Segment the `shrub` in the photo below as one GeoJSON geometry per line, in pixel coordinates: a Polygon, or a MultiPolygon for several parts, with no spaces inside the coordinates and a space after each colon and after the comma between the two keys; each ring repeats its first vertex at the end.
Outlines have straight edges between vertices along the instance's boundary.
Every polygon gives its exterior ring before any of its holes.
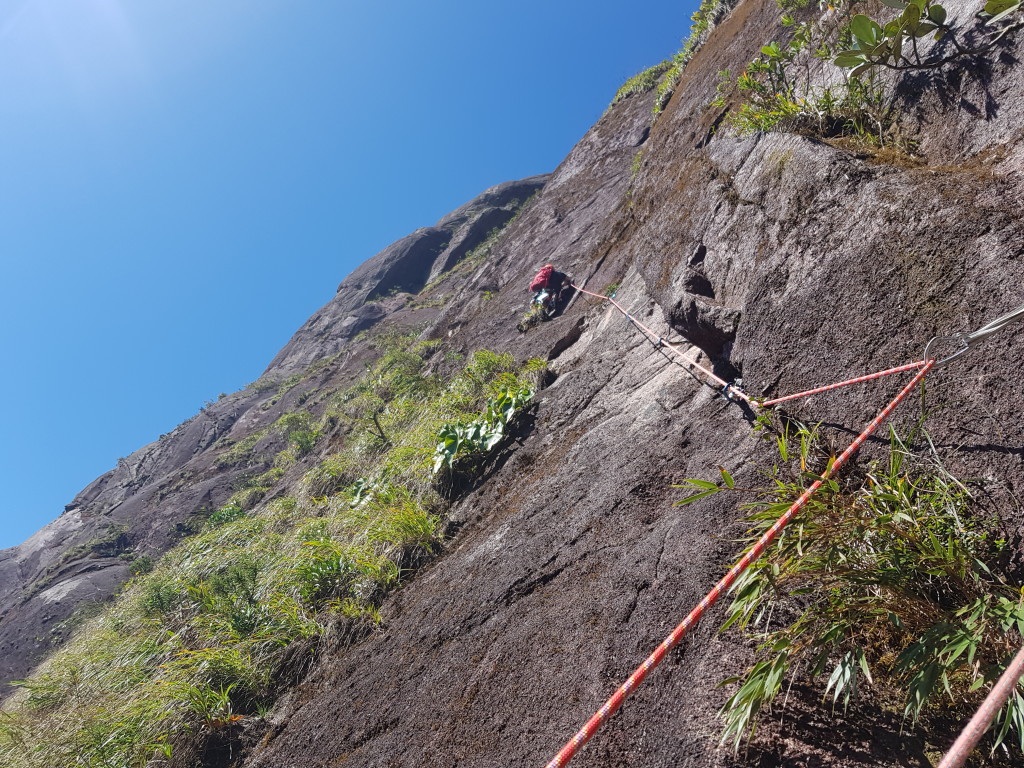
{"type": "Polygon", "coordinates": [[[1018,15],[1023,3],[1019,0],[990,0],[984,4],[982,13],[974,17],[969,31],[955,29],[948,23],[945,7],[934,0],[889,0],[885,4],[902,11],[896,18],[882,24],[863,14],[854,15],[850,20],[851,46],[836,55],[834,61],[837,66],[850,69],[852,76],[857,77],[877,67],[898,70],[934,69],[963,56],[980,55],[992,50],[1004,37],[1024,26],[1019,18],[999,26],[1000,22],[1018,15]],[[921,51],[916,41],[927,37],[944,40],[949,44],[943,49],[932,48],[926,54],[921,51]],[[968,45],[957,38],[982,37],[980,42],[968,45]]]}
{"type": "Polygon", "coordinates": [[[173,690],[172,696],[185,704],[187,710],[209,729],[219,729],[238,721],[243,717],[235,713],[231,698],[231,692],[235,685],[216,688],[206,685],[198,685],[186,683],[179,683],[173,690]]]}
{"type": "MultiPolygon", "coordinates": [[[[759,712],[776,698],[786,678],[800,676],[823,681],[823,694],[846,706],[863,680],[882,690],[903,691],[905,716],[916,721],[939,693],[947,693],[968,714],[980,702],[979,688],[995,680],[1019,645],[1024,627],[1024,598],[999,569],[1005,544],[992,521],[980,514],[967,486],[953,478],[935,459],[927,460],[915,454],[895,431],[891,431],[888,459],[873,464],[863,476],[843,481],[830,478],[780,535],[775,544],[737,580],[723,630],[733,626],[752,634],[759,642],[756,662],[745,674],[727,681],[741,683],[722,709],[725,726],[723,738],[738,747],[745,735],[752,734],[759,712]]],[[[770,474],[770,489],[744,491],[756,497],[748,508],[751,542],[757,539],[785,512],[825,464],[815,461],[817,430],[800,427],[781,430],[776,439],[782,460],[799,462],[795,473],[777,465],[770,474]]],[[[1024,734],[1018,726],[1024,716],[1024,700],[1018,694],[1004,709],[993,749],[1010,738],[1024,749],[1024,734]]],[[[686,486],[698,491],[688,500],[719,492],[719,484],[692,480],[686,486]]],[[[735,486],[730,476],[723,471],[724,486],[735,486]]],[[[929,443],[923,432],[911,436],[929,443]]]]}
{"type": "Polygon", "coordinates": [[[315,444],[320,432],[314,428],[311,415],[304,411],[292,413],[287,413],[283,415],[274,423],[273,428],[284,436],[286,440],[295,450],[299,456],[309,452],[315,444]]]}
{"type": "Polygon", "coordinates": [[[295,574],[299,591],[304,600],[317,608],[329,602],[347,598],[368,599],[397,582],[399,574],[397,564],[368,548],[348,546],[328,538],[305,542],[303,551],[295,568],[295,574]]]}
{"type": "Polygon", "coordinates": [[[141,612],[142,616],[151,618],[170,613],[180,602],[182,597],[177,584],[166,578],[155,578],[148,581],[143,589],[140,601],[141,612]]]}
{"type": "Polygon", "coordinates": [[[535,394],[533,388],[522,385],[513,389],[507,389],[496,396],[489,398],[484,412],[477,418],[464,424],[448,423],[443,425],[438,435],[440,441],[435,449],[433,468],[435,475],[443,468],[452,469],[457,461],[471,462],[483,459],[507,436],[509,426],[516,415],[531,403],[535,394]]]}
{"type": "MultiPolygon", "coordinates": [[[[1022,4],[1014,0],[992,0],[984,5],[989,18],[976,17],[970,30],[955,29],[947,23],[945,7],[933,0],[885,0],[885,5],[900,11],[895,19],[877,21],[863,14],[852,14],[855,3],[839,4],[816,20],[799,23],[788,13],[782,16],[782,24],[793,29],[789,41],[768,43],[734,82],[727,72],[712,103],[724,107],[731,92],[739,97],[739,104],[729,115],[728,124],[741,133],[782,129],[824,137],[851,136],[873,144],[908,144],[899,135],[890,97],[878,72],[937,68],[962,56],[986,54],[1007,35],[1024,26],[1024,19],[1017,18],[1022,4]],[[831,62],[850,73],[840,84],[810,66],[812,58],[831,62]],[[943,46],[919,47],[918,40],[932,36],[945,39],[943,46]],[[980,41],[969,46],[960,41],[966,37],[980,41]]],[[[804,7],[802,0],[779,0],[785,11],[804,7]]]]}
{"type": "MultiPolygon", "coordinates": [[[[235,502],[224,505],[211,513],[207,521],[209,526],[214,527],[238,520],[246,515],[244,507],[239,503],[235,502]]],[[[239,500],[244,502],[244,499],[239,500]]]]}
{"type": "Polygon", "coordinates": [[[153,558],[149,554],[144,554],[133,559],[129,566],[129,571],[133,576],[137,576],[149,573],[153,570],[154,566],[153,558]]]}
{"type": "Polygon", "coordinates": [[[656,87],[661,76],[667,72],[672,66],[671,61],[666,60],[647,69],[628,79],[619,89],[611,102],[612,106],[630,96],[646,93],[656,87]]]}

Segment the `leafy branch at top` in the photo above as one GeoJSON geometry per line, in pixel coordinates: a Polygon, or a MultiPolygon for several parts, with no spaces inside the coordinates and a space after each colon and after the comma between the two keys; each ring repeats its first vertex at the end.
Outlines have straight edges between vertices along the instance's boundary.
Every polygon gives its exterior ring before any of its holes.
{"type": "Polygon", "coordinates": [[[948,14],[944,6],[933,0],[881,0],[885,5],[900,11],[897,18],[882,24],[863,14],[857,14],[850,20],[851,47],[838,53],[834,60],[838,66],[850,69],[853,76],[859,76],[876,66],[896,70],[935,69],[962,56],[984,54],[995,47],[1008,34],[1024,26],[1024,21],[1018,20],[998,26],[1022,8],[1022,0],[988,0],[971,31],[979,32],[983,26],[992,29],[987,34],[982,31],[983,41],[972,46],[960,41],[964,31],[955,29],[948,23],[948,14]],[[946,40],[953,49],[945,54],[933,47],[925,54],[919,48],[918,41],[931,35],[935,41],[946,40]]]}
{"type": "Polygon", "coordinates": [[[522,385],[504,391],[488,399],[484,412],[477,418],[467,423],[447,423],[442,426],[438,436],[440,441],[435,450],[432,471],[436,474],[444,468],[452,469],[458,460],[481,458],[489,453],[507,436],[509,426],[518,414],[532,402],[535,394],[533,387],[522,385]]]}

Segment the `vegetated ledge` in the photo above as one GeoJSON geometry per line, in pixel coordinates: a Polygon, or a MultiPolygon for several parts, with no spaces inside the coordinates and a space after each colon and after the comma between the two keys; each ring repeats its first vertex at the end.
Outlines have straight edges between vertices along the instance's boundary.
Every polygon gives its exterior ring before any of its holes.
{"type": "Polygon", "coordinates": [[[171,765],[230,765],[239,751],[267,726],[263,718],[281,692],[300,680],[324,642],[335,650],[368,634],[382,622],[377,607],[390,591],[436,554],[442,542],[448,500],[472,486],[521,426],[520,414],[532,400],[543,365],[539,360],[518,369],[511,356],[478,350],[468,361],[450,361],[447,376],[424,371],[425,362],[437,352],[438,342],[416,341],[415,335],[391,329],[369,339],[382,355],[360,380],[332,396],[316,430],[306,418],[287,432],[291,446],[280,453],[278,466],[295,466],[295,449],[308,451],[325,432],[347,422],[343,442],[328,456],[283,488],[266,488],[258,496],[241,491],[209,516],[202,530],[167,553],[151,571],[138,574],[112,606],[83,625],[68,646],[56,652],[13,700],[0,727],[0,757],[5,765],[64,764],[146,764],[156,753],[171,765]],[[456,435],[455,444],[439,450],[438,439],[448,431],[456,435]],[[24,743],[41,744],[27,755],[24,743]]]}
{"type": "MultiPolygon", "coordinates": [[[[153,558],[202,525],[206,516],[246,486],[253,493],[253,471],[267,450],[272,460],[286,437],[275,432],[260,445],[260,453],[240,462],[220,461],[223,445],[247,440],[279,418],[325,396],[313,391],[346,386],[374,356],[355,331],[334,325],[303,341],[296,337],[288,346],[289,353],[311,361],[297,368],[272,364],[260,381],[242,391],[207,402],[197,415],[160,439],[118,462],[117,467],[88,486],[68,505],[63,515],[22,545],[0,553],[0,699],[9,693],[8,681],[21,678],[65,638],[67,625],[79,604],[105,600],[131,575],[135,558],[153,558]],[[124,550],[115,557],[90,558],[79,567],[70,551],[87,549],[112,527],[124,530],[124,550]],[[51,586],[62,594],[59,601],[36,600],[51,586]],[[324,343],[337,351],[327,354],[319,345],[324,343]]],[[[547,179],[544,175],[494,186],[442,219],[438,224],[450,231],[452,248],[488,242],[494,227],[481,234],[480,224],[491,222],[496,212],[509,220],[547,179]]],[[[374,314],[371,325],[404,308],[403,299],[374,314]]],[[[345,288],[331,304],[366,301],[345,288]]],[[[362,266],[373,271],[381,259],[377,256],[362,266]]],[[[421,318],[405,318],[403,324],[423,323],[421,318]]],[[[282,471],[267,464],[260,472],[282,471]]],[[[375,301],[362,306],[378,310],[375,301]]]]}

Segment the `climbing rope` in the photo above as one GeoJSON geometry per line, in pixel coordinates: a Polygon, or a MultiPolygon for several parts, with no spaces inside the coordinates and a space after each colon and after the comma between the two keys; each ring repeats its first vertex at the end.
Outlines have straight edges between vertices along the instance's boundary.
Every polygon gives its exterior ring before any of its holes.
{"type": "Polygon", "coordinates": [[[647,334],[658,347],[664,347],[677,356],[688,366],[699,371],[720,386],[726,395],[735,395],[750,403],[750,398],[732,383],[728,382],[715,374],[710,370],[691,359],[675,345],[668,343],[658,334],[640,321],[612,297],[588,291],[571,283],[569,284],[578,292],[609,302],[637,327],[647,334]]]}
{"type": "Polygon", "coordinates": [[[765,401],[759,401],[758,406],[767,407],[800,398],[879,378],[888,375],[917,369],[925,365],[927,361],[923,360],[912,363],[829,385],[765,401]]]}
{"type": "MultiPolygon", "coordinates": [[[[723,394],[730,400],[733,394],[761,408],[901,372],[917,370],[912,379],[900,392],[808,488],[797,500],[728,572],[644,662],[627,679],[606,702],[562,748],[545,768],[563,768],[609,717],[619,709],[627,697],[682,639],[704,614],[736,580],[764,551],[821,486],[851,458],[892,412],[913,390],[933,368],[944,364],[968,351],[972,344],[980,342],[1012,322],[1024,319],[1024,305],[986,324],[974,332],[934,338],[926,346],[923,360],[787,396],[765,401],[753,400],[732,383],[727,382],[688,358],[674,346],[666,344],[660,336],[640,322],[611,297],[591,292],[574,285],[577,291],[609,302],[641,330],[676,354],[690,366],[699,370],[723,387],[723,394]],[[960,341],[964,349],[940,360],[930,356],[931,345],[940,340],[960,341]]],[[[1024,672],[1024,647],[990,693],[982,706],[938,768],[961,768],[967,756],[987,729],[996,712],[1003,706],[1024,672]]]]}
{"type": "Polygon", "coordinates": [[[563,768],[575,754],[594,734],[607,719],[619,709],[625,699],[680,641],[704,614],[735,581],[764,551],[817,490],[854,455],[859,448],[934,366],[934,360],[928,360],[904,388],[868,425],[825,471],[820,478],[810,485],[798,499],[710,591],[690,613],[618,689],[612,697],[599,709],[546,766],[546,768],[563,768]]]}
{"type": "MultiPolygon", "coordinates": [[[[667,342],[653,330],[641,322],[612,297],[592,292],[570,283],[573,288],[578,292],[609,302],[632,323],[651,338],[658,347],[664,347],[676,355],[688,366],[701,372],[719,386],[723,395],[730,400],[737,397],[752,405],[765,407],[835,389],[872,380],[888,375],[917,369],[925,365],[924,360],[837,383],[782,397],[765,401],[755,400],[748,395],[734,382],[727,382],[705,367],[690,358],[677,346],[667,342]]],[[[1024,316],[1024,307],[1020,313],[1024,316]]]]}
{"type": "Polygon", "coordinates": [[[1022,647],[1000,677],[977,712],[969,722],[940,763],[938,768],[960,768],[965,764],[968,757],[989,727],[997,712],[1005,705],[1024,673],[1024,647],[1022,647]]]}

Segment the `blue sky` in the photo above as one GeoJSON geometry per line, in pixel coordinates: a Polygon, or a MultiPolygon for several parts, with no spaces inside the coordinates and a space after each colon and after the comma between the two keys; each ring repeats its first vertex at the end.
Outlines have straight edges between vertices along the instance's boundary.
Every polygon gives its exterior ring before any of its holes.
{"type": "Polygon", "coordinates": [[[77,492],[124,457],[189,417],[206,401],[254,381],[279,348],[355,266],[404,234],[434,221],[492,184],[552,170],[598,117],[625,78],[679,50],[697,1],[633,3],[521,0],[515,3],[312,0],[0,0],[0,272],[4,289],[0,309],[0,393],[4,407],[0,431],[0,548],[16,544],[58,515],[77,492]]]}

